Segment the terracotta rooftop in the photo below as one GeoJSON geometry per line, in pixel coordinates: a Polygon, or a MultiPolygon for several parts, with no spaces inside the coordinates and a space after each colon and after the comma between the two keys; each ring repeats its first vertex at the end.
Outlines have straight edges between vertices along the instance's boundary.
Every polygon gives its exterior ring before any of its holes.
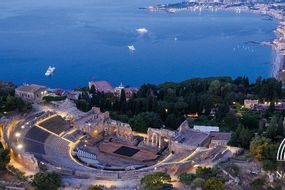
{"type": "Polygon", "coordinates": [[[104,92],[104,93],[108,93],[113,92],[113,88],[111,84],[109,82],[105,81],[96,81],[94,82],[90,82],[91,86],[94,85],[97,91],[104,92]]]}

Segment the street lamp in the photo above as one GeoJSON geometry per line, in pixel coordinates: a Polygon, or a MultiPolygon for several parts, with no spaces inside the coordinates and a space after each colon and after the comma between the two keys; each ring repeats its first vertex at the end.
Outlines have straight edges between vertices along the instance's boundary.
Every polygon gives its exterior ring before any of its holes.
{"type": "Polygon", "coordinates": [[[17,147],[18,150],[19,148],[19,150],[23,148],[23,144],[19,144],[15,147],[17,147]]]}
{"type": "Polygon", "coordinates": [[[17,132],[15,133],[15,137],[19,138],[21,135],[21,133],[17,132]]]}

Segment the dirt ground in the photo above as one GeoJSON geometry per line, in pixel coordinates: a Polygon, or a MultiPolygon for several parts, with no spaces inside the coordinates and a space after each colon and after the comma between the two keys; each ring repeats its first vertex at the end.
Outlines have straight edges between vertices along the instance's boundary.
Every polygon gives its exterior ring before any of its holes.
{"type": "MultiPolygon", "coordinates": [[[[21,183],[21,182],[17,177],[6,171],[1,171],[0,174],[0,190],[2,186],[3,187],[2,181],[5,181],[5,183],[21,183]]],[[[34,190],[36,189],[29,184],[24,184],[24,182],[21,186],[20,184],[20,187],[23,187],[28,190],[34,190]]]]}

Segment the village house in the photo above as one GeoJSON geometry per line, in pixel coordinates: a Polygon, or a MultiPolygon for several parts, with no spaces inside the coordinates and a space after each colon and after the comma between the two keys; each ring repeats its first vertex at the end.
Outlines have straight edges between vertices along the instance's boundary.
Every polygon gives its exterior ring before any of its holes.
{"type": "Polygon", "coordinates": [[[15,89],[15,94],[16,96],[21,98],[26,101],[33,103],[36,103],[42,101],[42,98],[47,95],[47,88],[44,86],[33,84],[26,84],[28,85],[23,85],[15,89]]]}
{"type": "Polygon", "coordinates": [[[257,104],[258,106],[259,101],[258,103],[258,100],[254,100],[246,99],[244,101],[244,107],[248,109],[253,109],[257,104]]]}
{"type": "Polygon", "coordinates": [[[89,85],[89,89],[93,88],[91,87],[94,86],[95,90],[98,92],[109,93],[113,93],[114,91],[113,87],[112,86],[109,82],[105,81],[90,81],[88,87],[89,85]]]}
{"type": "Polygon", "coordinates": [[[138,91],[138,88],[130,87],[124,87],[122,83],[117,87],[115,87],[114,91],[114,95],[118,97],[122,96],[121,95],[121,91],[124,90],[125,92],[126,98],[128,99],[132,97],[134,93],[135,95],[138,91]]]}
{"type": "Polygon", "coordinates": [[[122,83],[118,86],[114,88],[113,87],[109,82],[105,81],[90,81],[88,87],[89,85],[89,89],[91,89],[93,85],[94,87],[97,92],[112,93],[116,96],[119,97],[120,97],[122,89],[123,91],[124,89],[127,100],[128,99],[131,98],[133,95],[134,94],[138,92],[138,88],[132,87],[124,87],[122,83]]]}

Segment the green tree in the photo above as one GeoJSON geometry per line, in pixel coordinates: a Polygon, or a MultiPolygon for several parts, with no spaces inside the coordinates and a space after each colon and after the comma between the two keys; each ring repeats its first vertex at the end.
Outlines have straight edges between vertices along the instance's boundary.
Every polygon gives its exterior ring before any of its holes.
{"type": "Polygon", "coordinates": [[[208,179],[208,178],[216,176],[219,171],[216,167],[210,168],[203,167],[199,166],[198,168],[197,166],[196,172],[196,176],[199,178],[208,179]]]}
{"type": "Polygon", "coordinates": [[[221,103],[218,107],[218,109],[216,113],[216,118],[218,121],[222,121],[222,120],[228,113],[230,109],[229,110],[229,105],[224,103],[222,105],[221,103]]]}
{"type": "Polygon", "coordinates": [[[126,113],[127,109],[126,96],[125,91],[123,88],[121,91],[119,105],[120,103],[120,110],[122,113],[126,113]]]}
{"type": "Polygon", "coordinates": [[[224,118],[224,122],[226,126],[227,126],[231,129],[236,129],[238,124],[238,120],[235,114],[231,113],[228,113],[224,118]]]}
{"type": "Polygon", "coordinates": [[[66,96],[44,96],[43,99],[44,100],[48,102],[57,101],[61,101],[66,99],[66,96]]]}
{"type": "Polygon", "coordinates": [[[265,185],[265,179],[261,178],[260,178],[253,180],[250,184],[251,189],[254,190],[262,190],[264,185],[265,185]]]}
{"type": "Polygon", "coordinates": [[[254,155],[255,158],[259,161],[263,160],[262,159],[262,155],[265,148],[271,141],[270,139],[263,137],[259,136],[255,136],[257,137],[254,137],[250,144],[250,151],[252,155],[254,155]]]}
{"type": "Polygon", "coordinates": [[[264,79],[260,81],[260,80],[255,84],[256,88],[254,89],[258,90],[256,92],[258,95],[260,99],[268,101],[275,101],[281,97],[282,91],[282,82],[277,80],[274,78],[267,78],[269,79],[264,79]]]}
{"type": "Polygon", "coordinates": [[[250,139],[251,140],[253,135],[249,130],[248,128],[243,127],[240,134],[240,143],[241,147],[245,148],[249,148],[250,143],[250,139]]]}
{"type": "Polygon", "coordinates": [[[267,128],[266,132],[266,136],[271,139],[274,139],[277,135],[277,130],[278,128],[277,121],[278,123],[277,118],[276,116],[273,116],[270,122],[268,127],[267,128]]]}
{"type": "Polygon", "coordinates": [[[260,119],[259,122],[259,126],[258,131],[257,131],[259,135],[262,135],[264,131],[265,127],[266,121],[265,119],[260,119]]]}
{"type": "Polygon", "coordinates": [[[132,127],[135,131],[142,132],[146,132],[148,128],[161,128],[162,124],[162,122],[158,114],[157,114],[153,112],[144,112],[137,115],[132,119],[130,121],[132,127]]]}
{"type": "Polygon", "coordinates": [[[224,185],[224,181],[221,179],[217,177],[212,177],[208,179],[207,179],[205,183],[205,189],[208,190],[223,190],[225,189],[224,185]]]}
{"type": "Polygon", "coordinates": [[[182,182],[183,184],[190,185],[192,183],[196,176],[194,175],[196,174],[188,173],[183,173],[178,176],[181,183],[182,182]]]}
{"type": "Polygon", "coordinates": [[[166,119],[165,122],[166,127],[170,128],[171,129],[177,129],[178,125],[177,119],[175,115],[176,114],[169,114],[166,119]]]}
{"type": "Polygon", "coordinates": [[[17,108],[16,99],[14,96],[8,95],[6,99],[5,108],[6,111],[12,111],[16,109],[17,108]]]}
{"type": "Polygon", "coordinates": [[[84,112],[90,111],[89,110],[89,103],[84,99],[80,99],[78,100],[77,100],[76,104],[78,109],[84,112]]]}
{"type": "Polygon", "coordinates": [[[266,171],[272,171],[276,170],[277,166],[276,156],[277,154],[278,146],[280,145],[271,143],[266,146],[265,146],[263,151],[262,154],[262,161],[263,169],[266,171]]]}
{"type": "Polygon", "coordinates": [[[257,114],[250,111],[246,112],[245,112],[242,117],[241,120],[241,124],[246,127],[250,129],[258,129],[259,125],[260,115],[257,114]]]}
{"type": "Polygon", "coordinates": [[[278,122],[277,130],[276,134],[277,132],[277,137],[275,138],[279,139],[282,139],[284,135],[283,136],[284,132],[283,119],[282,115],[281,117],[280,115],[278,122]]]}
{"type": "Polygon", "coordinates": [[[92,85],[89,91],[90,93],[94,95],[95,93],[96,95],[96,89],[94,85],[92,85]]]}
{"type": "Polygon", "coordinates": [[[201,178],[196,178],[193,180],[193,184],[196,188],[197,187],[203,188],[205,183],[205,180],[201,178]]]}
{"type": "Polygon", "coordinates": [[[245,148],[249,148],[251,139],[252,139],[253,135],[251,131],[249,129],[242,126],[239,126],[235,132],[233,132],[231,138],[229,142],[229,145],[245,148]]]}
{"type": "Polygon", "coordinates": [[[141,183],[142,187],[146,190],[161,190],[167,187],[172,187],[171,183],[171,178],[167,173],[161,172],[157,172],[150,174],[146,175],[141,179],[141,183]]]}
{"type": "Polygon", "coordinates": [[[216,80],[212,81],[209,87],[209,92],[214,94],[215,95],[219,95],[221,91],[221,84],[219,80],[216,80]]]}
{"type": "Polygon", "coordinates": [[[54,173],[44,173],[40,172],[35,175],[32,183],[37,189],[42,190],[55,190],[59,189],[59,188],[61,184],[61,177],[58,175],[54,173]]]}
{"type": "Polygon", "coordinates": [[[103,190],[103,188],[101,186],[97,185],[92,185],[90,186],[89,186],[87,190],[103,190]]]}
{"type": "Polygon", "coordinates": [[[1,148],[0,151],[0,170],[5,170],[7,165],[10,161],[10,153],[9,149],[5,149],[1,148]]]}
{"type": "Polygon", "coordinates": [[[276,161],[270,160],[265,160],[262,162],[262,166],[265,171],[275,171],[277,167],[277,165],[276,161]]]}
{"type": "Polygon", "coordinates": [[[273,101],[271,101],[269,106],[268,111],[270,113],[274,113],[275,109],[275,102],[273,101]]]}

